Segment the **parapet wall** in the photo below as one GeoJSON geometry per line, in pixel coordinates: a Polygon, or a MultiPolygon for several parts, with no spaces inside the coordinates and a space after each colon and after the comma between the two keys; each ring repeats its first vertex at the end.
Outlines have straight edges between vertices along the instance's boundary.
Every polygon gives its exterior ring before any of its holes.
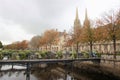
{"type": "Polygon", "coordinates": [[[102,55],[101,58],[101,65],[107,66],[120,69],[120,55],[116,56],[116,59],[113,58],[113,55],[102,55]]]}

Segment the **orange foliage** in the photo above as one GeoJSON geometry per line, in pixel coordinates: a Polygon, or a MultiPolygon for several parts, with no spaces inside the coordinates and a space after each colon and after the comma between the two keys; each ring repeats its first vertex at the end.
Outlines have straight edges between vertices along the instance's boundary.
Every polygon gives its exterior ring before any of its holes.
{"type": "Polygon", "coordinates": [[[58,32],[56,30],[52,29],[50,30],[48,30],[44,32],[43,39],[45,44],[48,45],[57,44],[58,38],[58,32]]]}
{"type": "Polygon", "coordinates": [[[24,40],[20,42],[15,42],[11,44],[5,46],[4,48],[6,49],[10,49],[23,50],[28,48],[28,41],[26,40],[24,40]]]}

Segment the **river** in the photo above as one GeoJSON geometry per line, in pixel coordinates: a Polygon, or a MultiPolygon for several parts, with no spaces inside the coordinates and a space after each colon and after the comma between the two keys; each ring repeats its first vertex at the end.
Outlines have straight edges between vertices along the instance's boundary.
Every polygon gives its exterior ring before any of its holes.
{"type": "MultiPolygon", "coordinates": [[[[56,69],[44,68],[43,69],[39,68],[37,70],[34,68],[33,67],[34,70],[29,71],[31,72],[30,75],[30,80],[70,80],[73,78],[71,76],[66,73],[65,75],[65,73],[61,71],[60,73],[59,70],[56,69]]],[[[14,65],[12,70],[12,65],[3,65],[0,69],[0,80],[27,80],[26,77],[26,69],[25,71],[26,68],[27,67],[15,65],[14,65]]]]}
{"type": "Polygon", "coordinates": [[[50,64],[48,65],[46,66],[48,67],[38,67],[38,66],[31,69],[30,74],[30,79],[26,79],[26,70],[23,70],[27,68],[24,66],[14,65],[13,68],[15,69],[11,70],[9,70],[13,67],[10,65],[4,65],[1,67],[0,76],[0,80],[120,80],[120,71],[115,72],[115,69],[113,72],[113,69],[110,69],[106,67],[102,67],[93,65],[90,64],[89,66],[88,64],[82,65],[80,63],[81,67],[77,68],[74,67],[69,65],[62,65],[50,64]],[[15,70],[19,70],[20,71],[15,71],[15,70]]]}
{"type": "Polygon", "coordinates": [[[20,65],[13,65],[15,66],[9,65],[0,65],[0,80],[120,80],[120,70],[118,70],[104,66],[97,65],[93,64],[83,63],[77,62],[73,64],[69,63],[65,64],[61,63],[56,64],[58,63],[44,64],[37,64],[33,66],[30,70],[30,73],[26,72],[26,66],[20,65]]]}
{"type": "MultiPolygon", "coordinates": [[[[52,67],[48,67],[48,64],[46,69],[46,67],[44,67],[44,64],[41,65],[45,68],[40,69],[42,68],[40,67],[41,68],[37,67],[31,68],[34,70],[30,70],[30,73],[27,73],[26,70],[26,66],[20,65],[13,65],[15,66],[9,65],[1,65],[0,68],[0,80],[71,80],[72,78],[67,72],[66,74],[64,70],[61,71],[61,72],[57,69],[56,69],[55,65],[52,65],[52,67]],[[29,76],[26,75],[28,74],[29,76]],[[55,66],[55,70],[54,68],[55,66]]],[[[5,57],[4,56],[3,60],[7,60],[9,58],[5,57]]]]}

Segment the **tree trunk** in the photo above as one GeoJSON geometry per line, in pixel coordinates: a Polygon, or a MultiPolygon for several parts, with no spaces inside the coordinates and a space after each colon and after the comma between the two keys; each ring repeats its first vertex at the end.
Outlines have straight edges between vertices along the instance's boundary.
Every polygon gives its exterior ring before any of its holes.
{"type": "Polygon", "coordinates": [[[50,46],[50,51],[52,51],[51,47],[51,43],[50,46]]]}
{"type": "Polygon", "coordinates": [[[113,49],[114,59],[116,59],[116,36],[114,34],[113,39],[113,48],[114,50],[113,49]]]}
{"type": "Polygon", "coordinates": [[[79,43],[77,41],[76,47],[77,59],[78,57],[79,47],[79,43]]]}
{"type": "MultiPolygon", "coordinates": [[[[92,54],[93,51],[92,46],[93,46],[93,44],[92,41],[90,41],[90,54],[92,54]]],[[[90,56],[91,56],[91,55],[90,56]]]]}
{"type": "Polygon", "coordinates": [[[46,46],[46,52],[47,50],[47,44],[46,46]]]}

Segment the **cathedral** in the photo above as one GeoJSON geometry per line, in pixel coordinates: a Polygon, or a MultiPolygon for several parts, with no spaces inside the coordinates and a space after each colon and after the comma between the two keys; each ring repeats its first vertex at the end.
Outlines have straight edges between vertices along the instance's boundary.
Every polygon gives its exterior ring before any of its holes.
{"type": "Polygon", "coordinates": [[[79,19],[78,12],[78,8],[76,8],[76,17],[74,21],[74,33],[78,31],[77,30],[81,27],[81,23],[79,19]]]}
{"type": "MultiPolygon", "coordinates": [[[[69,36],[68,32],[67,34],[66,31],[62,31],[64,32],[59,32],[59,36],[58,37],[59,41],[58,44],[54,45],[51,46],[51,50],[49,46],[43,46],[38,49],[40,50],[44,50],[51,51],[49,50],[54,51],[67,51],[65,50],[70,51],[75,51],[76,46],[75,45],[75,44],[70,45],[66,46],[66,44],[68,41],[69,40],[72,38],[70,34],[69,36]]],[[[74,22],[73,33],[76,34],[80,35],[80,33],[77,33],[80,28],[85,28],[90,27],[90,21],[88,17],[87,10],[86,8],[85,13],[85,19],[83,25],[81,25],[81,24],[78,13],[78,8],[76,8],[76,14],[74,22]]],[[[93,43],[92,48],[93,51],[96,51],[102,53],[113,53],[113,43],[111,42],[105,42],[103,43],[93,43]]],[[[86,51],[90,51],[90,45],[85,43],[78,43],[77,47],[78,45],[78,52],[86,51]]],[[[120,52],[120,43],[118,40],[116,43],[116,51],[119,52],[120,52]]]]}
{"type": "MultiPolygon", "coordinates": [[[[93,43],[92,47],[93,51],[96,51],[102,53],[113,53],[113,43],[111,42],[103,42],[105,43],[101,42],[103,43],[93,43]]],[[[80,28],[82,28],[80,27],[85,28],[90,27],[90,21],[88,17],[87,10],[86,8],[85,13],[85,19],[83,25],[83,27],[81,24],[78,14],[78,8],[76,8],[76,16],[74,22],[74,29],[73,27],[74,31],[74,34],[76,34],[77,30],[80,28]]],[[[90,51],[90,48],[88,44],[80,43],[79,42],[78,48],[80,52],[83,51],[90,51]]],[[[120,52],[120,41],[117,41],[116,44],[116,51],[119,52],[120,52]]]]}

